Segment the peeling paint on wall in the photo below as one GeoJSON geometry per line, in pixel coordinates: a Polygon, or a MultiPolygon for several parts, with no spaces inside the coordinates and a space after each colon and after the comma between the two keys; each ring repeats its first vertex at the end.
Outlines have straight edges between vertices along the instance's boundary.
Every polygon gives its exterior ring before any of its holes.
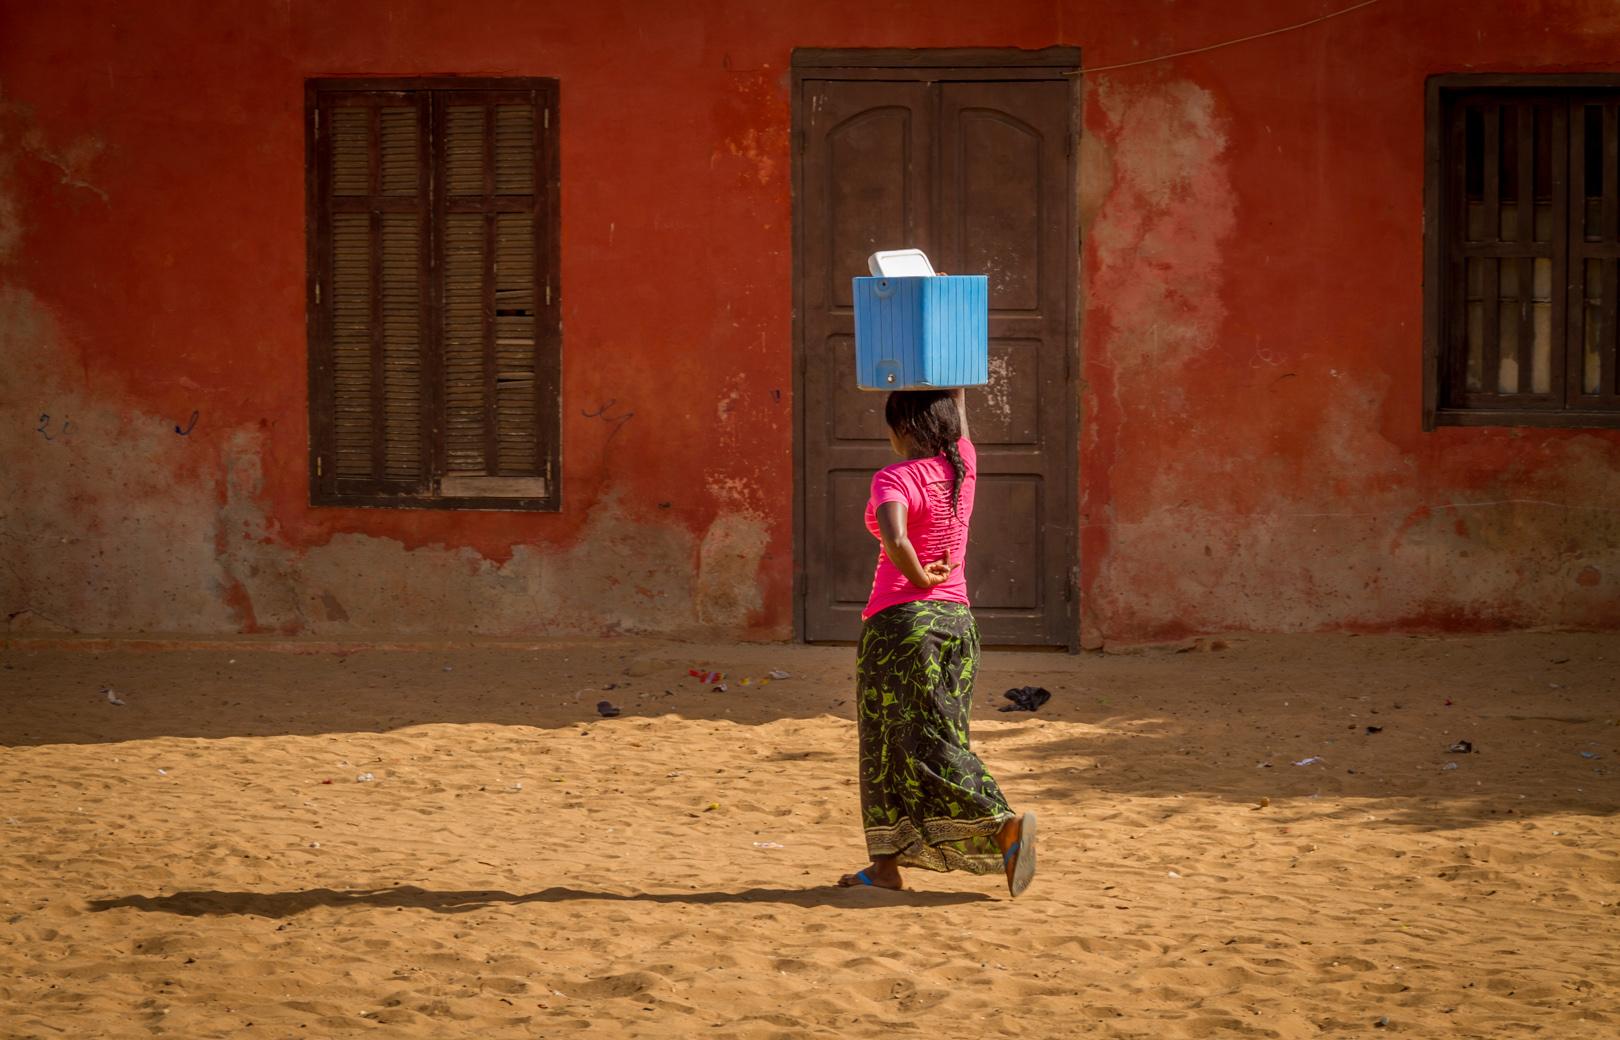
{"type": "Polygon", "coordinates": [[[173,434],[162,418],[134,410],[116,411],[61,369],[61,335],[53,320],[27,292],[7,287],[0,294],[0,450],[0,600],[0,612],[14,630],[45,629],[64,631],[230,631],[236,626],[220,595],[222,578],[212,535],[216,496],[211,486],[181,477],[194,446],[173,434]]]}
{"type": "Polygon", "coordinates": [[[0,453],[9,461],[0,474],[0,613],[13,631],[162,632],[268,632],[323,635],[601,634],[607,632],[698,634],[744,625],[761,606],[757,571],[765,540],[759,520],[736,517],[717,520],[698,555],[692,537],[671,523],[636,522],[616,497],[597,505],[576,546],[547,553],[520,545],[502,565],[465,548],[406,547],[391,539],[348,533],[302,552],[286,545],[262,506],[265,443],[255,430],[228,434],[218,482],[203,472],[185,478],[186,453],[208,450],[204,442],[178,436],[166,418],[115,409],[107,400],[72,389],[61,374],[47,378],[60,351],[50,319],[21,291],[0,292],[0,354],[11,362],[0,371],[0,453]],[[700,554],[711,588],[704,598],[695,593],[692,560],[700,554]],[[33,419],[48,409],[53,424],[43,431],[33,419]]]}
{"type": "Polygon", "coordinates": [[[1090,231],[1096,263],[1090,296],[1107,302],[1111,326],[1109,363],[1125,369],[1151,365],[1150,377],[1163,384],[1170,368],[1188,356],[1213,348],[1225,314],[1219,293],[1225,272],[1221,246],[1235,226],[1235,201],[1226,162],[1226,130],[1211,93],[1195,84],[1181,80],[1140,86],[1119,86],[1105,80],[1096,93],[1107,125],[1098,129],[1112,167],[1111,190],[1090,231]]]}
{"type": "Polygon", "coordinates": [[[1541,500],[1514,502],[1459,499],[1412,519],[1400,506],[1379,510],[1377,502],[1335,513],[1288,512],[1234,515],[1193,507],[1157,510],[1148,520],[1116,528],[1109,571],[1092,609],[1129,639],[1170,638],[1207,630],[1311,631],[1330,627],[1374,631],[1394,627],[1420,630],[1560,626],[1604,628],[1611,625],[1617,595],[1612,581],[1582,582],[1582,574],[1614,574],[1620,565],[1620,512],[1602,513],[1541,500]],[[1394,551],[1385,551],[1396,531],[1402,532],[1394,551]]]}
{"type": "Polygon", "coordinates": [[[739,513],[727,513],[718,517],[705,534],[699,550],[696,606],[698,619],[704,624],[724,629],[740,630],[746,627],[751,617],[761,611],[763,604],[759,574],[760,565],[769,545],[767,525],[761,517],[739,513]]]}
{"type": "Polygon", "coordinates": [[[768,69],[739,71],[730,74],[730,89],[714,108],[716,128],[724,136],[714,156],[738,168],[738,176],[766,186],[786,180],[788,155],[785,99],[777,76],[768,69]]]}
{"type": "Polygon", "coordinates": [[[296,564],[296,586],[304,596],[296,608],[307,631],[322,633],[523,635],[642,633],[689,635],[700,630],[693,608],[692,538],[672,526],[640,523],[627,516],[621,504],[612,499],[596,509],[577,547],[549,554],[520,545],[503,565],[488,560],[467,549],[426,547],[410,550],[391,540],[358,534],[340,535],[329,544],[309,550],[296,564]],[[313,617],[326,593],[342,599],[345,618],[313,617]]]}
{"type": "MultiPolygon", "coordinates": [[[[1100,180],[1081,193],[1090,213],[1086,426],[1082,442],[1082,636],[1088,646],[1224,630],[1307,631],[1327,628],[1432,630],[1535,626],[1609,627],[1620,617],[1620,595],[1600,577],[1620,564],[1620,448],[1611,434],[1530,433],[1538,447],[1513,443],[1520,433],[1447,430],[1424,436],[1416,429],[1414,364],[1382,362],[1368,344],[1320,324],[1347,304],[1335,295],[1342,273],[1311,240],[1271,239],[1266,247],[1291,255],[1285,271],[1267,275],[1268,257],[1235,236],[1240,220],[1251,235],[1287,222],[1283,202],[1256,188],[1256,155],[1243,175],[1230,145],[1232,118],[1213,94],[1193,83],[1151,78],[1126,88],[1104,81],[1094,89],[1096,124],[1081,163],[1100,180]],[[1440,445],[1465,440],[1479,463],[1468,473],[1440,445]],[[1242,174],[1259,209],[1239,211],[1238,176],[1242,174]],[[1233,314],[1231,300],[1240,284],[1246,308],[1267,307],[1265,314],[1233,314]],[[1316,295],[1315,311],[1291,297],[1299,288],[1316,295]],[[1298,312],[1304,327],[1265,324],[1298,312]]],[[[1390,328],[1391,347],[1417,356],[1417,338],[1390,328]]],[[[1309,171],[1288,171],[1309,185],[1309,171]]]]}

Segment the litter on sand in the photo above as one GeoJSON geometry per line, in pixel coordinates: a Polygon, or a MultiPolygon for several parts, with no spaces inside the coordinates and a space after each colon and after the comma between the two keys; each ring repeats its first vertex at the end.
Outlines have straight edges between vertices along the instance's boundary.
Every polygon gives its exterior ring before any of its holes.
{"type": "Polygon", "coordinates": [[[374,774],[370,772],[365,772],[356,776],[356,782],[360,783],[373,782],[375,778],[374,774]]]}
{"type": "Polygon", "coordinates": [[[1033,712],[1037,710],[1050,699],[1051,695],[1044,687],[1026,686],[1020,688],[1008,689],[1003,696],[1013,703],[1002,706],[997,710],[1003,712],[1024,711],[1033,712]]]}
{"type": "Polygon", "coordinates": [[[766,841],[768,842],[754,842],[753,847],[760,849],[782,849],[786,847],[780,843],[766,841]]]}
{"type": "Polygon", "coordinates": [[[773,669],[768,673],[768,677],[773,680],[782,680],[790,678],[791,674],[786,671],[778,669],[773,669]]]}
{"type": "Polygon", "coordinates": [[[103,687],[102,691],[105,695],[107,701],[110,705],[117,706],[125,706],[126,702],[120,698],[111,687],[103,687]]]}
{"type": "Polygon", "coordinates": [[[701,683],[712,685],[720,682],[724,677],[724,673],[718,671],[714,671],[699,669],[689,669],[688,674],[690,676],[699,679],[701,683]]]}
{"type": "Polygon", "coordinates": [[[610,701],[602,700],[597,703],[596,708],[599,715],[605,718],[609,718],[618,716],[623,712],[620,708],[612,704],[610,701]]]}
{"type": "Polygon", "coordinates": [[[1448,753],[1459,754],[1466,754],[1473,751],[1473,746],[1469,740],[1459,740],[1452,744],[1447,749],[1448,753]]]}
{"type": "Polygon", "coordinates": [[[1294,766],[1307,766],[1325,761],[1319,756],[1311,756],[1304,759],[1293,762],[1294,766]]]}
{"type": "Polygon", "coordinates": [[[1460,765],[1456,762],[1447,762],[1442,768],[1443,771],[1457,770],[1460,765]]]}

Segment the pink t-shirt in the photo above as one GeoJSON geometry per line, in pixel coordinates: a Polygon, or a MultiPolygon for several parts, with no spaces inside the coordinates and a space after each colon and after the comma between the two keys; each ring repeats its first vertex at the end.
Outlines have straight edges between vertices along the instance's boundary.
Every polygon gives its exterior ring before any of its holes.
{"type": "Polygon", "coordinates": [[[967,604],[965,556],[976,483],[976,452],[971,442],[962,437],[957,446],[966,470],[955,514],[951,507],[952,467],[943,454],[929,458],[907,460],[883,468],[874,475],[865,515],[866,526],[875,538],[880,535],[875,511],[883,502],[901,502],[906,508],[908,537],[923,566],[942,559],[948,548],[952,562],[961,564],[948,580],[927,590],[911,583],[880,548],[871,596],[862,614],[863,620],[897,604],[921,600],[937,600],[967,604]]]}

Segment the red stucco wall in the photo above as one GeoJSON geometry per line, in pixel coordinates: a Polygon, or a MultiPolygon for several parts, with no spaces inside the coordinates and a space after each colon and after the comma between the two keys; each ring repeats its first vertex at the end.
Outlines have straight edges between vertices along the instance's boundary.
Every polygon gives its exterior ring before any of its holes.
{"type": "MultiPolygon", "coordinates": [[[[0,604],[15,626],[85,630],[512,633],[631,630],[787,637],[792,617],[790,50],[796,46],[1081,46],[1094,67],[1200,46],[1309,18],[1333,6],[1289,0],[1224,3],[689,3],[306,2],[134,4],[105,1],[0,8],[0,334],[4,520],[0,604]],[[564,509],[557,514],[317,509],[307,505],[304,340],[303,79],[337,74],[539,75],[561,80],[564,509]]],[[[1614,69],[1620,22],[1610,3],[1483,5],[1436,0],[1420,5],[1386,2],[1307,29],[1190,57],[1086,77],[1082,106],[1081,597],[1087,641],[1148,639],[1196,630],[1620,625],[1620,436],[1610,431],[1419,430],[1423,79],[1435,71],[1614,69]]]]}

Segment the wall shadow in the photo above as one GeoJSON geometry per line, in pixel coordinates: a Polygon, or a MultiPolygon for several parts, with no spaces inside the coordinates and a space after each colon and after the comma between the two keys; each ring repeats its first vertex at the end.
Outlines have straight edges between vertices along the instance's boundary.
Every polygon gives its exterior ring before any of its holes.
{"type": "MultiPolygon", "coordinates": [[[[1308,710],[1290,714],[1231,715],[1195,708],[1161,717],[1100,716],[1082,733],[1028,738],[1016,752],[1029,768],[1009,783],[1015,799],[1082,801],[1099,795],[1156,799],[1156,819],[1168,824],[1187,809],[1177,798],[1224,801],[1272,820],[1339,820],[1348,825],[1446,831],[1562,813],[1598,817],[1620,815],[1620,791],[1614,790],[1615,767],[1620,764],[1620,732],[1604,714],[1526,716],[1510,712],[1454,714],[1432,706],[1393,711],[1386,705],[1383,713],[1342,723],[1343,711],[1308,710]],[[1449,749],[1466,739],[1473,750],[1462,754],[1449,749]]],[[[984,741],[983,754],[994,770],[997,741],[984,741]]]]}
{"type": "MultiPolygon", "coordinates": [[[[1612,771],[1620,767],[1620,707],[1612,678],[1620,637],[1586,633],[1523,633],[1453,638],[1311,636],[1246,639],[1224,652],[1074,656],[990,650],[981,664],[973,742],[1014,802],[1082,802],[1111,795],[1157,799],[1167,818],[1181,811],[1177,798],[1229,801],[1238,809],[1271,800],[1264,816],[1340,816],[1348,822],[1440,829],[1563,813],[1610,817],[1620,812],[1612,771]],[[997,713],[1002,690],[1031,683],[1048,687],[1054,698],[1037,713],[997,713]],[[1459,739],[1473,744],[1469,755],[1446,750],[1459,739]]],[[[429,724],[482,724],[591,732],[603,747],[662,718],[756,726],[787,721],[852,717],[853,656],[847,649],[774,644],[675,646],[623,639],[529,648],[369,649],[345,653],[229,648],[154,652],[7,649],[0,657],[0,746],[113,743],[165,737],[203,738],[376,733],[429,724]],[[686,674],[696,665],[727,671],[726,693],[686,674]],[[594,709],[600,699],[622,707],[623,716],[603,720],[594,709]],[[774,667],[793,676],[764,687],[756,681],[774,667]],[[109,704],[101,687],[115,688],[124,706],[109,704]]],[[[788,726],[756,751],[786,777],[854,757],[854,748],[788,726]]]]}
{"type": "Polygon", "coordinates": [[[290,917],[321,907],[411,908],[441,913],[466,913],[495,906],[590,901],[655,903],[702,906],[736,904],[782,904],[803,907],[841,907],[849,909],[871,909],[887,907],[940,907],[992,901],[985,893],[959,893],[842,888],[827,886],[802,889],[752,888],[736,892],[704,891],[685,893],[623,893],[556,887],[520,894],[499,890],[430,890],[407,884],[388,888],[345,890],[325,888],[280,892],[259,892],[200,890],[179,892],[164,896],[133,895],[89,901],[90,912],[129,909],[191,917],[224,916],[290,917]]]}
{"type": "MultiPolygon", "coordinates": [[[[772,644],[649,646],[630,639],[605,639],[533,648],[294,650],[250,646],[168,650],[0,649],[0,746],[107,743],[165,737],[214,738],[381,732],[419,725],[471,723],[556,728],[668,716],[750,725],[831,715],[853,718],[854,652],[850,648],[772,644]],[[693,669],[722,671],[726,690],[688,674],[693,669]],[[604,700],[622,711],[616,718],[603,718],[596,706],[604,700]],[[791,678],[767,682],[771,670],[788,671],[791,678]],[[111,703],[103,690],[110,689],[122,704],[111,703]]],[[[982,669],[985,699],[999,696],[1004,676],[1021,676],[1040,666],[1053,684],[1081,666],[1076,658],[1046,653],[987,651],[982,669]]]]}

